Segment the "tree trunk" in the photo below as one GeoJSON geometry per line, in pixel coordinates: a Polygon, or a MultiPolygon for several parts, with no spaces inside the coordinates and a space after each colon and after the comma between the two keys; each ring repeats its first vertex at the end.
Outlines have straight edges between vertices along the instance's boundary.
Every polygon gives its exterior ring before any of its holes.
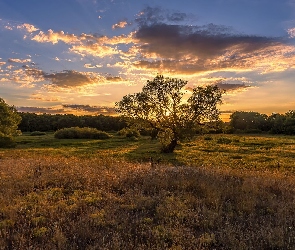
{"type": "Polygon", "coordinates": [[[172,153],[177,145],[177,139],[173,139],[168,145],[163,145],[162,148],[161,152],[166,153],[172,153]]]}

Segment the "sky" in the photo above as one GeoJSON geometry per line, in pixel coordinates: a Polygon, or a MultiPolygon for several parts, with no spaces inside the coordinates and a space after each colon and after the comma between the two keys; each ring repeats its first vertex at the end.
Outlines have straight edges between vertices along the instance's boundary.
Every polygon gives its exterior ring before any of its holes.
{"type": "Polygon", "coordinates": [[[114,114],[115,103],[121,100],[123,96],[131,93],[140,92],[147,80],[151,80],[158,74],[187,81],[187,90],[197,86],[215,84],[226,90],[220,109],[225,116],[237,110],[246,111],[254,111],[267,114],[276,113],[284,113],[295,108],[295,0],[157,0],[12,0],[0,0],[0,96],[10,105],[14,105],[19,111],[41,113],[106,114],[114,114]]]}

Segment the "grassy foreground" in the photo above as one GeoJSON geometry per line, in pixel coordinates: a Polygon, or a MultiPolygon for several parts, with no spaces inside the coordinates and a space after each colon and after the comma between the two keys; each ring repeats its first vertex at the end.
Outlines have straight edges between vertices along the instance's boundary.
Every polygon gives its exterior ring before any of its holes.
{"type": "Polygon", "coordinates": [[[173,154],[162,156],[157,153],[157,143],[144,139],[137,141],[129,141],[116,137],[108,141],[86,140],[54,140],[51,136],[39,137],[21,137],[17,149],[0,150],[0,249],[295,249],[295,182],[293,157],[295,153],[293,137],[228,136],[217,135],[215,136],[202,136],[190,142],[184,143],[173,154]],[[151,165],[147,160],[149,156],[162,158],[160,163],[151,165]]]}

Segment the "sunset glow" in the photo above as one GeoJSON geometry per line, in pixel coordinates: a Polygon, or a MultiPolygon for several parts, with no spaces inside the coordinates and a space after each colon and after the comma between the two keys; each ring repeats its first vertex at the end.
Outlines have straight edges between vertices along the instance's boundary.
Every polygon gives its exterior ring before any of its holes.
{"type": "Polygon", "coordinates": [[[179,78],[188,81],[188,88],[201,85],[216,84],[225,90],[224,103],[221,107],[225,120],[234,110],[253,111],[269,114],[273,112],[283,113],[295,108],[294,94],[295,90],[294,78],[295,74],[295,4],[292,0],[230,1],[221,0],[203,1],[178,1],[92,0],[40,1],[2,0],[0,6],[0,95],[8,104],[16,106],[20,111],[42,113],[107,114],[114,114],[114,104],[127,94],[140,91],[145,82],[152,79],[159,73],[165,76],[179,78]]]}

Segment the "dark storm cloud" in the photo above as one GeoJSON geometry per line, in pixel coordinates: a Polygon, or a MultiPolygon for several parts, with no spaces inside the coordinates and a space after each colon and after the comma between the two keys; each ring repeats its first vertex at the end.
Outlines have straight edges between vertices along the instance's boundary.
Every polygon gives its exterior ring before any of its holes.
{"type": "Polygon", "coordinates": [[[168,58],[180,59],[185,55],[189,55],[200,58],[206,59],[221,55],[234,48],[238,53],[252,53],[259,50],[279,43],[278,39],[263,37],[242,35],[225,33],[230,30],[223,26],[210,25],[197,27],[198,26],[192,27],[180,25],[173,25],[161,23],[162,24],[155,24],[147,26],[141,26],[136,34],[136,38],[140,40],[142,53],[155,53],[161,57],[168,58]]]}
{"type": "Polygon", "coordinates": [[[138,47],[142,56],[134,65],[135,67],[153,69],[161,67],[162,69],[184,73],[192,73],[209,70],[219,70],[233,68],[245,69],[253,66],[253,58],[257,56],[261,59],[269,56],[269,51],[276,54],[276,46],[284,45],[283,39],[279,38],[249,35],[239,33],[235,31],[230,27],[212,24],[202,25],[187,25],[171,23],[171,21],[180,21],[188,20],[189,16],[183,13],[173,13],[167,14],[168,12],[160,8],[156,8],[146,7],[137,19],[138,29],[135,36],[138,41],[138,47]]]}

